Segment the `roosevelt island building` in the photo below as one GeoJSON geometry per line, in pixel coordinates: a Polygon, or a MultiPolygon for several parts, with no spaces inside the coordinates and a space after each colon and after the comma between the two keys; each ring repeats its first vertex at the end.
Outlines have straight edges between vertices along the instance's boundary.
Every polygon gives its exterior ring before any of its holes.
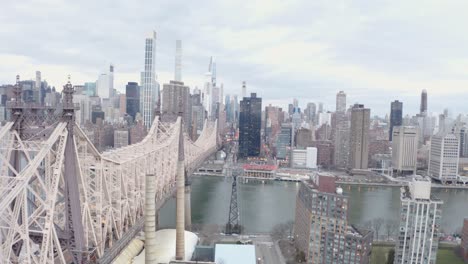
{"type": "Polygon", "coordinates": [[[312,180],[302,181],[296,200],[296,207],[294,233],[294,239],[296,247],[304,258],[306,263],[321,264],[340,264],[344,263],[349,264],[369,264],[372,245],[373,231],[362,229],[349,225],[347,219],[349,207],[348,196],[344,195],[342,189],[336,187],[334,176],[327,174],[318,174],[312,180]]]}
{"type": "Polygon", "coordinates": [[[262,98],[257,97],[256,93],[251,93],[251,97],[244,97],[240,104],[239,131],[239,149],[238,154],[240,158],[253,157],[260,155],[261,140],[261,132],[262,98]]]}
{"type": "Polygon", "coordinates": [[[430,179],[416,176],[409,185],[401,188],[401,196],[400,219],[398,239],[396,243],[394,264],[435,264],[438,247],[441,219],[441,211],[442,201],[431,196],[431,183],[430,179]]]}

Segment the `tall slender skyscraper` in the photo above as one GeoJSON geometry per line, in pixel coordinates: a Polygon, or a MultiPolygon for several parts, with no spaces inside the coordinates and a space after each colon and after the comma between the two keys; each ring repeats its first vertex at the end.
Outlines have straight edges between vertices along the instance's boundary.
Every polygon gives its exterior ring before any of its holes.
{"type": "Polygon", "coordinates": [[[176,46],[175,65],[175,79],[173,80],[180,82],[182,81],[182,41],[180,40],[176,40],[176,46]]]}
{"type": "Polygon", "coordinates": [[[41,73],[40,71],[36,71],[36,80],[33,94],[34,98],[34,101],[37,103],[41,103],[41,73]]]}
{"type": "Polygon", "coordinates": [[[428,108],[427,101],[427,91],[428,90],[424,89],[421,94],[420,110],[420,114],[422,115],[426,115],[427,113],[427,106],[428,108]]]}
{"type": "Polygon", "coordinates": [[[159,86],[156,80],[155,66],[156,60],[156,33],[154,30],[151,35],[145,41],[145,57],[144,70],[142,73],[142,81],[140,93],[140,113],[142,114],[143,120],[144,125],[148,128],[150,128],[154,117],[154,112],[156,104],[159,99],[159,86]]]}
{"type": "Polygon", "coordinates": [[[393,137],[393,128],[396,126],[401,126],[402,124],[402,119],[403,103],[397,100],[393,102],[392,101],[391,106],[390,120],[389,135],[389,140],[392,141],[393,137]]]}
{"type": "Polygon", "coordinates": [[[336,112],[345,112],[346,110],[346,93],[345,95],[344,91],[339,91],[336,96],[336,112]]]}
{"type": "Polygon", "coordinates": [[[364,105],[359,104],[355,104],[352,109],[351,116],[350,141],[350,147],[348,167],[351,169],[368,169],[369,140],[370,113],[370,109],[364,107],[364,105]]]}
{"type": "Polygon", "coordinates": [[[246,91],[246,83],[244,80],[242,83],[242,98],[246,97],[247,96],[246,91]]]}

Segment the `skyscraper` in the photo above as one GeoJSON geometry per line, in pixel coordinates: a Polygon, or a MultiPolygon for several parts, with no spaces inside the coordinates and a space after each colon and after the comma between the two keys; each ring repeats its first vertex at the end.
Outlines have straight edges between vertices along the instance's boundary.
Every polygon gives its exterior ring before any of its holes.
{"type": "MultiPolygon", "coordinates": [[[[98,96],[102,99],[109,99],[111,96],[111,89],[113,89],[113,72],[111,77],[111,72],[106,72],[108,73],[103,73],[99,75],[97,83],[97,96],[98,96]]],[[[113,69],[112,64],[109,69],[113,71],[113,69]]]]}
{"type": "Polygon", "coordinates": [[[242,83],[242,98],[246,97],[247,96],[246,87],[246,83],[244,80],[242,83]]]}
{"type": "Polygon", "coordinates": [[[336,96],[336,112],[345,112],[346,110],[346,95],[343,91],[339,91],[336,96]]]}
{"type": "Polygon", "coordinates": [[[306,114],[307,119],[309,122],[313,122],[315,121],[316,113],[316,104],[311,102],[307,104],[307,107],[305,111],[305,116],[306,114]]]}
{"type": "Polygon", "coordinates": [[[336,188],[334,175],[318,174],[311,181],[302,181],[296,200],[296,205],[294,229],[294,243],[298,250],[304,254],[306,263],[316,263],[337,264],[341,263],[358,264],[366,264],[370,263],[370,256],[372,244],[373,232],[369,230],[358,229],[353,226],[349,226],[347,217],[349,208],[348,196],[344,195],[342,188],[336,188]]]}
{"type": "Polygon", "coordinates": [[[355,104],[352,108],[351,117],[350,140],[350,147],[348,167],[351,169],[368,169],[369,138],[370,116],[370,109],[366,108],[361,104],[355,104]]]}
{"type": "Polygon", "coordinates": [[[276,158],[281,159],[286,159],[287,156],[288,158],[288,153],[291,148],[292,128],[292,127],[290,123],[283,123],[285,124],[281,124],[281,126],[276,142],[276,158]]]}
{"type": "Polygon", "coordinates": [[[344,112],[336,112],[335,115],[336,124],[334,141],[335,145],[334,158],[334,163],[337,168],[343,169],[348,167],[349,147],[350,137],[350,133],[349,120],[344,112]]]}
{"type": "Polygon", "coordinates": [[[398,240],[395,247],[395,255],[394,264],[406,263],[411,264],[435,264],[438,247],[441,219],[441,211],[442,201],[431,196],[431,180],[417,175],[408,186],[401,188],[401,204],[399,218],[400,219],[398,240]]]}
{"type": "Polygon", "coordinates": [[[176,46],[175,65],[175,75],[174,80],[179,82],[182,81],[182,41],[180,40],[176,40],[176,46]]]}
{"type": "Polygon", "coordinates": [[[451,181],[452,182],[457,180],[458,173],[459,153],[459,141],[456,135],[450,133],[446,133],[442,132],[432,136],[431,141],[429,163],[428,168],[428,172],[429,176],[438,180],[444,183],[447,181],[451,181]]]}
{"type": "Polygon", "coordinates": [[[400,173],[415,173],[416,171],[417,159],[417,155],[419,135],[419,131],[416,127],[402,126],[397,126],[393,128],[392,155],[392,159],[393,169],[400,173]]]}
{"type": "Polygon", "coordinates": [[[159,100],[159,85],[156,80],[155,66],[156,60],[156,33],[157,32],[153,31],[150,37],[145,39],[145,55],[144,70],[141,75],[142,79],[140,94],[140,112],[142,115],[144,125],[148,128],[150,128],[152,124],[154,117],[154,112],[156,104],[159,100]]]}
{"type": "Polygon", "coordinates": [[[163,84],[162,97],[162,111],[161,111],[163,115],[169,114],[175,116],[177,116],[179,112],[183,112],[184,121],[184,125],[187,131],[191,124],[191,117],[192,115],[191,110],[190,90],[188,86],[185,86],[183,82],[174,81],[170,81],[170,84],[163,84]]]}
{"type": "Polygon", "coordinates": [[[126,106],[127,114],[131,116],[133,120],[134,121],[135,121],[136,115],[139,111],[140,99],[140,88],[136,82],[129,82],[126,86],[126,106]]]}
{"type": "Polygon", "coordinates": [[[428,90],[424,89],[421,94],[420,110],[420,114],[422,115],[426,115],[427,113],[428,106],[427,103],[427,91],[428,90]]]}
{"type": "Polygon", "coordinates": [[[256,93],[251,93],[251,97],[244,97],[240,104],[239,134],[239,157],[242,158],[256,156],[260,156],[261,138],[261,128],[262,98],[257,97],[256,93]]]}
{"type": "Polygon", "coordinates": [[[33,94],[34,98],[34,101],[37,103],[41,103],[41,73],[40,71],[36,71],[36,80],[33,94]]]}
{"type": "Polygon", "coordinates": [[[403,103],[397,100],[393,102],[392,101],[391,106],[390,120],[389,135],[389,140],[392,141],[393,134],[393,130],[394,126],[401,126],[402,124],[402,117],[403,107],[403,103]]]}

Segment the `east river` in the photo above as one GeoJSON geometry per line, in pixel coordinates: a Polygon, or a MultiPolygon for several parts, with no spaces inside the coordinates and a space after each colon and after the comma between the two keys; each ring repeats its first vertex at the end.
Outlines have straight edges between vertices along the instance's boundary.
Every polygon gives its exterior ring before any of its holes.
{"type": "MultiPolygon", "coordinates": [[[[296,194],[299,188],[299,183],[291,182],[268,181],[264,183],[238,183],[238,203],[240,215],[240,223],[248,233],[262,233],[269,232],[275,225],[294,220],[296,194]]],[[[192,224],[197,225],[207,225],[212,224],[225,225],[228,217],[232,181],[223,177],[196,176],[192,178],[192,191],[191,195],[192,209],[192,224]]],[[[375,187],[353,186],[342,186],[346,195],[350,198],[349,223],[363,226],[367,222],[377,218],[391,219],[398,222],[400,201],[400,187],[375,187]]],[[[453,232],[462,226],[463,218],[468,217],[468,190],[452,189],[432,189],[433,195],[444,201],[442,208],[442,227],[445,233],[453,232]]],[[[170,199],[160,211],[159,222],[161,228],[175,228],[175,199],[170,199]]]]}

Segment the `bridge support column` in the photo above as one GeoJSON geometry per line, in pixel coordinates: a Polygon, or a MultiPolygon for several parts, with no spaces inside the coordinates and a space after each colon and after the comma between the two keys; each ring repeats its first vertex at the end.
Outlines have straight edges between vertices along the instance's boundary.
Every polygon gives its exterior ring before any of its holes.
{"type": "Polygon", "coordinates": [[[177,186],[176,193],[176,260],[184,260],[185,256],[185,196],[185,177],[184,160],[179,159],[177,168],[176,185],[177,186]]]}
{"type": "Polygon", "coordinates": [[[155,251],[156,243],[156,208],[155,199],[155,174],[147,174],[145,181],[146,188],[145,199],[145,221],[144,225],[145,237],[145,263],[149,264],[156,263],[156,259],[157,255],[155,251]]]}
{"type": "Polygon", "coordinates": [[[191,186],[190,182],[186,182],[185,185],[185,229],[189,231],[191,230],[191,186]]]}

